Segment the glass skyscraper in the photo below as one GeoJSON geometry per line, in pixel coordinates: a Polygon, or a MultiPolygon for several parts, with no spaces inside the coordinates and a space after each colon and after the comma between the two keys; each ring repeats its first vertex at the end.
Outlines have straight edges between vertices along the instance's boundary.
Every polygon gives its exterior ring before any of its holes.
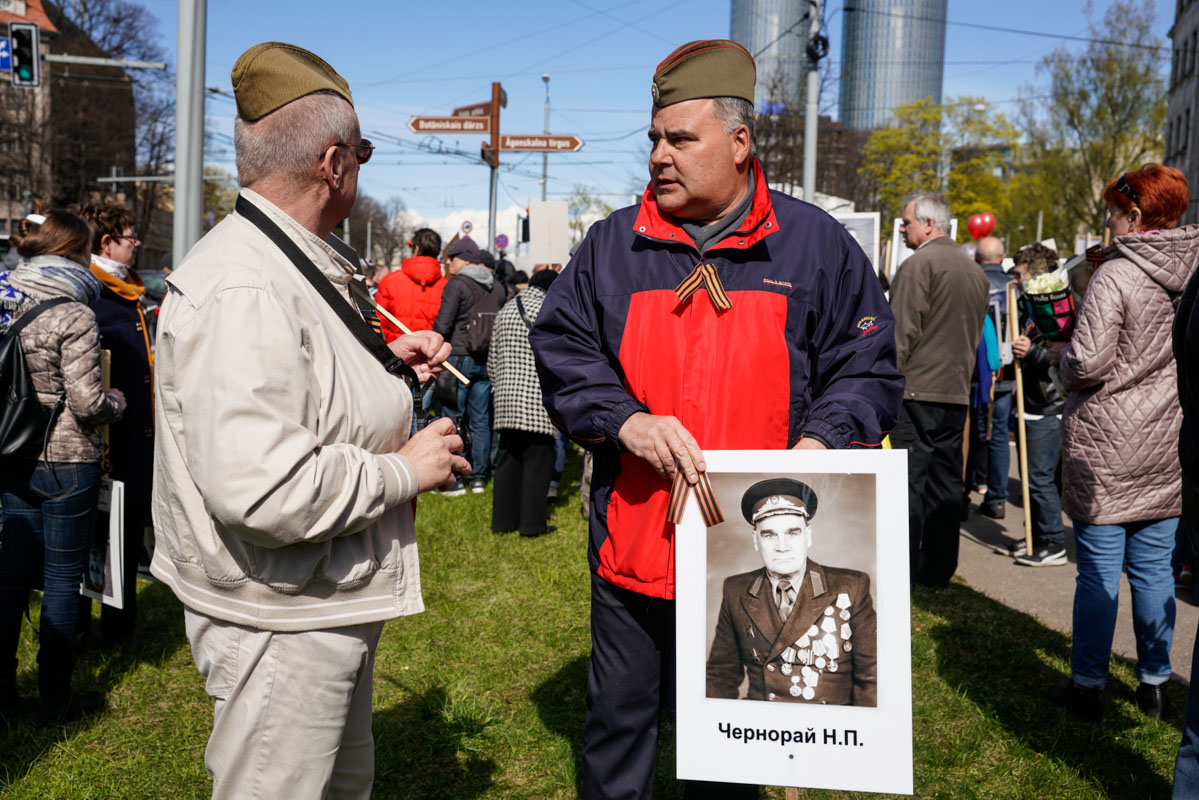
{"type": "Polygon", "coordinates": [[[947,0],[856,0],[844,13],[840,92],[840,120],[844,128],[875,128],[892,124],[895,107],[930,97],[939,105],[942,95],[947,0]]]}
{"type": "Polygon", "coordinates": [[[761,113],[778,113],[786,109],[801,111],[805,47],[809,29],[806,23],[797,25],[805,14],[806,0],[731,0],[730,38],[744,46],[755,58],[757,69],[757,80],[755,90],[755,107],[761,113]]]}

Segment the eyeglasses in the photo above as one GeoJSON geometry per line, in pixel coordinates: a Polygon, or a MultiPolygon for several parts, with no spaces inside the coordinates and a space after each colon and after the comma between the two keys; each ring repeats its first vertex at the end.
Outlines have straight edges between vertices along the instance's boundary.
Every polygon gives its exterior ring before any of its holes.
{"type": "Polygon", "coordinates": [[[136,244],[140,244],[141,240],[136,232],[129,235],[122,234],[109,237],[115,240],[128,240],[136,244]]]}
{"type": "Polygon", "coordinates": [[[375,147],[368,139],[362,138],[359,144],[352,144],[341,142],[336,143],[334,146],[343,146],[351,148],[354,152],[358,165],[365,165],[371,158],[375,147]]]}
{"type": "Polygon", "coordinates": [[[1139,206],[1139,199],[1135,192],[1126,180],[1123,174],[1117,180],[1114,187],[1115,191],[1129,199],[1134,205],[1139,206]]]}

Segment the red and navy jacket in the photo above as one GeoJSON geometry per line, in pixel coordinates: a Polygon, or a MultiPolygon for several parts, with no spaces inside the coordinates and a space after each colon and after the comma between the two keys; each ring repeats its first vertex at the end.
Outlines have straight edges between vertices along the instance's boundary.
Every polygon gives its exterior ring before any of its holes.
{"type": "Polygon", "coordinates": [[[877,446],[897,419],[905,383],[896,368],[894,321],[878,280],[861,248],[838,222],[817,207],[770,190],[755,159],[755,192],[748,216],[738,230],[700,254],[684,229],[659,210],[648,188],[641,205],[619,210],[592,228],[546,298],[530,336],[546,406],[555,424],[594,453],[589,558],[593,571],[616,586],[654,597],[674,598],[674,528],[665,520],[670,487],[645,461],[618,447],[618,431],[630,415],[640,411],[677,417],[704,449],[783,449],[795,445],[802,435],[816,437],[833,448],[877,446]],[[703,287],[681,301],[675,289],[702,263],[713,267],[732,307],[720,310],[703,287]]]}

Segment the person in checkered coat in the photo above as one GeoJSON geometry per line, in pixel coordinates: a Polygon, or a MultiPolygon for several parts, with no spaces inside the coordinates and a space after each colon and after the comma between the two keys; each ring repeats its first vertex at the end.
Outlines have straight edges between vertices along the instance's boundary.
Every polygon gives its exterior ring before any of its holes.
{"type": "Polygon", "coordinates": [[[494,475],[492,529],[497,534],[519,530],[521,536],[534,537],[547,533],[547,496],[554,459],[554,428],[543,406],[542,393],[528,336],[550,285],[558,273],[548,268],[533,272],[528,288],[502,307],[495,321],[487,367],[492,383],[495,428],[499,438],[499,451],[494,475]]]}

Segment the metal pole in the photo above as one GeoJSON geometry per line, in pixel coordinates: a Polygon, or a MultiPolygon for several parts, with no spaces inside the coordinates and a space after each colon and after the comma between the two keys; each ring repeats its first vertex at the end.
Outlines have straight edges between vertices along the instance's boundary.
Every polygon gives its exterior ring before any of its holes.
{"type": "Polygon", "coordinates": [[[203,202],[203,147],[205,84],[206,24],[206,0],[178,0],[177,91],[174,213],[172,267],[176,269],[201,235],[203,202]]]}
{"type": "Polygon", "coordinates": [[[498,254],[495,243],[496,233],[497,194],[498,182],[498,169],[501,140],[500,131],[501,84],[493,81],[492,86],[491,115],[492,122],[491,141],[492,149],[490,162],[490,182],[488,224],[489,241],[486,249],[494,255],[498,254]]]}
{"type": "Polygon", "coordinates": [[[371,256],[372,238],[372,221],[368,218],[366,225],[366,253],[365,257],[368,261],[372,260],[371,256]]]}
{"type": "MultiPolygon", "coordinates": [[[[817,128],[819,101],[819,80],[817,68],[818,63],[815,58],[809,58],[807,66],[806,108],[804,138],[803,187],[803,200],[810,203],[815,202],[817,128]]],[[[809,0],[809,43],[819,34],[820,27],[819,0],[809,0]]]]}
{"type": "Polygon", "coordinates": [[[498,169],[495,165],[490,168],[490,190],[489,213],[489,224],[488,228],[490,240],[487,248],[493,255],[497,255],[497,249],[495,244],[496,234],[497,193],[498,181],[498,169]]]}
{"type": "MultiPolygon", "coordinates": [[[[549,85],[550,77],[548,74],[542,74],[542,80],[544,81],[546,90],[545,109],[544,133],[549,135],[550,97],[549,85]]],[[[547,194],[548,152],[543,152],[543,166],[541,182],[541,200],[546,202],[547,194]]]]}
{"type": "Polygon", "coordinates": [[[1042,241],[1043,210],[1039,210],[1038,212],[1036,234],[1036,241],[1038,242],[1042,241]]]}

